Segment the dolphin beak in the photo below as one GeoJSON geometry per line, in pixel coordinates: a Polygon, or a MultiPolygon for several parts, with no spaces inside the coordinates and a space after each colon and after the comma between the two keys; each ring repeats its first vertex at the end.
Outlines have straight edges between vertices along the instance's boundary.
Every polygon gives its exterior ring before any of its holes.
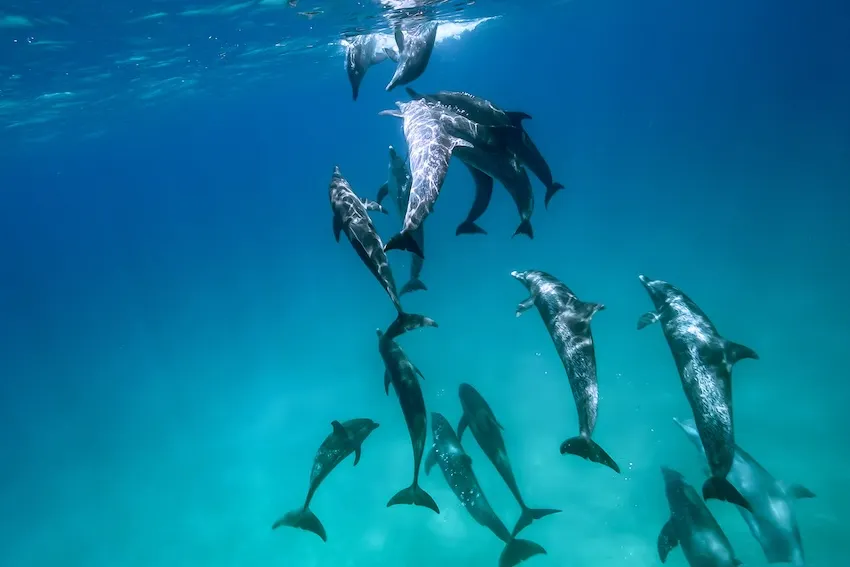
{"type": "Polygon", "coordinates": [[[515,278],[519,279],[519,272],[517,271],[511,271],[510,275],[515,278]]]}
{"type": "Polygon", "coordinates": [[[649,280],[645,275],[641,274],[638,277],[639,280],[645,285],[647,285],[649,281],[649,280]]]}

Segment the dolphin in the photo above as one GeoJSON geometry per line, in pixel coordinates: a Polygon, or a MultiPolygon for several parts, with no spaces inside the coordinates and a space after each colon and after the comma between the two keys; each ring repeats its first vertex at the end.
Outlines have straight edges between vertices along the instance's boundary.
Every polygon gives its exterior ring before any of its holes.
{"type": "Polygon", "coordinates": [[[434,465],[438,464],[447,483],[459,500],[476,522],[492,531],[494,535],[506,544],[499,558],[499,567],[512,567],[538,554],[546,554],[546,549],[533,542],[516,538],[510,534],[504,524],[495,513],[486,498],[473,471],[471,459],[464,451],[457,436],[446,418],[440,413],[432,412],[431,419],[434,443],[426,458],[425,471],[428,475],[434,465]]]}
{"type": "Polygon", "coordinates": [[[453,155],[468,165],[473,167],[486,174],[499,180],[513,199],[520,217],[520,223],[513,235],[523,234],[533,239],[533,230],[530,220],[534,205],[534,200],[530,180],[525,169],[518,164],[514,154],[506,151],[498,152],[477,148],[460,147],[456,149],[453,155]]]}
{"type": "Polygon", "coordinates": [[[548,164],[528,133],[524,130],[523,121],[532,117],[526,113],[518,111],[504,111],[488,100],[465,92],[449,91],[442,91],[432,94],[422,94],[407,86],[406,92],[414,100],[423,99],[443,104],[466,116],[474,122],[485,125],[515,126],[523,131],[523,135],[514,139],[514,143],[510,148],[522,163],[527,166],[544,185],[546,189],[544,204],[547,209],[551,199],[556,192],[564,188],[562,184],[555,182],[548,164]]]}
{"type": "Polygon", "coordinates": [[[341,422],[335,420],[331,422],[333,430],[321,444],[315,456],[311,472],[309,489],[303,507],[289,512],[279,519],[273,524],[272,530],[282,526],[294,527],[313,532],[319,536],[323,541],[327,541],[326,531],[319,519],[309,508],[310,503],[318,487],[331,471],[353,452],[355,455],[354,466],[358,465],[361,455],[361,448],[362,444],[372,431],[379,427],[378,423],[366,418],[359,418],[341,422]]]}
{"type": "Polygon", "coordinates": [[[660,280],[652,280],[641,274],[639,279],[647,291],[656,309],[641,316],[637,328],[642,329],[659,320],[679,373],[684,392],[692,410],[712,474],[702,487],[703,499],[719,499],[733,503],[752,511],[746,499],[726,478],[733,464],[735,449],[731,381],[731,372],[734,364],[743,359],[758,359],[756,352],[747,347],[727,340],[721,336],[704,312],[685,294],[670,283],[660,280]]]}
{"type": "MultiPolygon", "coordinates": [[[[740,506],[736,507],[747,524],[752,534],[761,546],[768,563],[788,563],[796,567],[804,567],[805,561],[801,538],[793,503],[795,499],[814,498],[815,494],[807,488],[798,484],[787,484],[776,479],[751,456],[736,444],[733,463],[727,478],[750,504],[753,511],[751,512],[740,506]]],[[[700,453],[706,456],[694,421],[690,419],[681,420],[673,419],[679,425],[700,453]]]]}
{"type": "Polygon", "coordinates": [[[510,274],[529,290],[530,296],[517,306],[516,317],[536,306],[552,339],[566,372],[577,408],[580,434],[563,442],[560,448],[561,454],[572,454],[607,466],[619,474],[620,468],[604,449],[591,438],[597,419],[599,397],[594,344],[590,326],[592,316],[605,308],[602,304],[583,302],[564,284],[547,272],[533,270],[520,272],[514,271],[510,274]]]}
{"type": "Polygon", "coordinates": [[[380,204],[359,198],[354,192],[347,180],[342,176],[338,166],[334,168],[329,190],[329,198],[332,211],[334,238],[339,241],[341,231],[345,233],[356,252],[388,294],[398,313],[397,318],[386,332],[392,339],[407,331],[426,326],[437,327],[436,323],[431,319],[422,315],[407,313],[403,311],[397,292],[391,269],[380,237],[377,233],[368,214],[368,210],[380,210],[387,213],[380,204]]]}
{"type": "Polygon", "coordinates": [[[398,50],[397,53],[389,48],[385,51],[388,56],[398,63],[394,75],[386,87],[386,91],[390,91],[397,86],[409,83],[420,77],[424,72],[430,59],[436,39],[438,24],[434,22],[429,22],[412,26],[405,31],[398,24],[393,31],[398,50]]]}
{"type": "Polygon", "coordinates": [[[397,504],[410,504],[429,508],[439,514],[439,508],[431,496],[419,486],[419,471],[427,436],[427,419],[424,399],[418,380],[422,375],[409,359],[399,345],[377,330],[379,350],[385,366],[384,382],[385,392],[389,395],[389,386],[392,384],[399,400],[409,433],[413,449],[414,472],[412,484],[394,495],[387,504],[387,508],[397,504]]]}
{"type": "Polygon", "coordinates": [[[355,102],[358,98],[360,86],[369,68],[382,62],[387,59],[388,53],[392,54],[395,59],[398,55],[393,51],[393,47],[386,45],[383,34],[363,34],[342,41],[345,48],[345,67],[352,90],[353,99],[355,102]]]}
{"type": "Polygon", "coordinates": [[[462,440],[463,433],[469,428],[478,444],[497,470],[523,511],[513,531],[513,536],[536,520],[562,511],[557,509],[531,509],[525,504],[516,482],[501,432],[504,428],[497,420],[490,406],[479,392],[470,384],[462,383],[459,388],[459,395],[463,411],[457,430],[458,443],[462,440]]]}
{"type": "MultiPolygon", "coordinates": [[[[380,187],[376,199],[379,204],[392,192],[399,216],[403,219],[408,205],[412,180],[406,164],[406,160],[401,158],[393,146],[389,146],[389,162],[388,181],[380,187]]],[[[410,280],[402,288],[399,294],[400,296],[413,291],[427,290],[426,286],[420,279],[423,263],[423,258],[411,252],[410,280]]],[[[424,248],[424,223],[411,235],[421,250],[424,248]]]]}
{"type": "Polygon", "coordinates": [[[491,149],[503,149],[510,139],[522,134],[521,130],[511,127],[488,127],[477,124],[438,103],[433,103],[422,100],[396,103],[398,110],[381,110],[380,115],[403,118],[403,129],[409,152],[410,171],[412,179],[409,200],[402,230],[387,242],[384,250],[401,249],[410,251],[424,258],[423,250],[415,241],[413,234],[433,209],[443,184],[452,153],[459,147],[491,149]]]}
{"type": "Polygon", "coordinates": [[[488,234],[485,230],[475,223],[483,214],[487,209],[491,200],[494,182],[493,178],[487,174],[466,163],[465,165],[473,178],[473,182],[475,186],[474,200],[465,220],[456,228],[456,235],[467,234],[488,234]]]}
{"type": "Polygon", "coordinates": [[[736,558],[730,543],[708,508],[693,488],[687,483],[679,472],[666,467],[661,467],[671,516],[660,532],[657,543],[658,552],[661,562],[665,563],[669,552],[680,544],[687,561],[691,567],[736,567],[742,563],[736,558]]]}

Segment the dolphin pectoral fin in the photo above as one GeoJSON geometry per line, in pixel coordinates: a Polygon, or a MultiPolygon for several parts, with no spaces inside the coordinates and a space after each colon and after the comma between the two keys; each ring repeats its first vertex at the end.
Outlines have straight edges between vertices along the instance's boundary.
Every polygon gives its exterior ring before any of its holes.
{"type": "Polygon", "coordinates": [[[419,377],[420,379],[424,380],[425,378],[423,374],[419,368],[412,363],[411,364],[411,365],[414,371],[419,377]]]}
{"type": "Polygon", "coordinates": [[[363,204],[367,211],[376,211],[380,212],[384,214],[388,214],[388,211],[378,202],[369,200],[365,198],[360,198],[362,204],[363,204]]]}
{"type": "Polygon", "coordinates": [[[491,415],[492,423],[498,428],[503,431],[504,431],[504,428],[495,417],[491,415]]]}
{"type": "Polygon", "coordinates": [[[718,477],[710,477],[703,485],[702,490],[703,500],[715,499],[725,501],[739,506],[751,512],[753,511],[749,503],[741,494],[727,479],[718,477]]]}
{"type": "Polygon", "coordinates": [[[404,35],[402,31],[400,26],[396,26],[394,30],[394,37],[399,53],[404,52],[404,35]]]}
{"type": "Polygon", "coordinates": [[[385,392],[387,396],[389,393],[389,388],[391,381],[391,376],[388,370],[385,370],[384,377],[384,382],[385,392]]]}
{"type": "Polygon", "coordinates": [[[426,475],[430,475],[430,471],[437,463],[437,456],[435,447],[432,446],[427,452],[424,464],[424,471],[426,475]]]}
{"type": "Polygon", "coordinates": [[[405,89],[409,97],[413,100],[418,100],[426,97],[425,96],[421,94],[416,91],[412,88],[410,87],[406,87],[405,89]]]}
{"type": "Polygon", "coordinates": [[[361,457],[361,445],[357,445],[355,449],[354,450],[355,457],[354,461],[353,466],[356,466],[358,464],[361,457]]]}
{"type": "Polygon", "coordinates": [[[455,148],[459,147],[474,148],[473,144],[461,138],[455,137],[451,139],[451,147],[452,151],[455,148]]]}
{"type": "Polygon", "coordinates": [[[604,304],[599,303],[581,302],[581,308],[582,312],[588,321],[592,319],[595,314],[606,309],[604,304]]]}
{"type": "Polygon", "coordinates": [[[333,230],[334,236],[336,241],[339,242],[340,238],[340,234],[342,230],[343,226],[342,220],[336,213],[333,217],[333,230]]]}
{"type": "Polygon", "coordinates": [[[457,429],[457,434],[458,442],[462,442],[462,437],[464,433],[468,426],[468,422],[469,420],[467,414],[463,413],[459,421],[457,429]]]}
{"type": "Polygon", "coordinates": [[[392,109],[389,109],[381,111],[377,114],[380,116],[390,116],[399,118],[403,118],[403,114],[398,110],[392,109]]]}
{"type": "Polygon", "coordinates": [[[387,197],[389,190],[387,181],[378,189],[376,197],[376,203],[381,204],[383,200],[387,197]]]}
{"type": "Polygon", "coordinates": [[[513,125],[518,127],[522,127],[522,121],[527,119],[529,120],[533,118],[530,115],[524,112],[518,111],[506,111],[505,113],[510,120],[513,125]]]}
{"type": "Polygon", "coordinates": [[[532,296],[519,303],[516,309],[516,317],[520,317],[522,314],[530,309],[534,306],[534,296],[532,296]]]}
{"type": "Polygon", "coordinates": [[[393,61],[393,62],[398,63],[399,59],[399,52],[396,50],[389,47],[385,47],[383,51],[386,57],[393,61]]]}
{"type": "Polygon", "coordinates": [[[334,435],[340,436],[344,438],[348,438],[348,433],[342,425],[338,420],[333,420],[331,423],[333,430],[334,435]]]}
{"type": "Polygon", "coordinates": [[[660,320],[660,316],[657,312],[651,311],[640,316],[637,325],[637,329],[640,330],[660,320]]]}
{"type": "Polygon", "coordinates": [[[805,487],[799,484],[791,484],[786,487],[786,492],[791,496],[797,499],[815,498],[816,496],[812,491],[805,487]]]}
{"type": "Polygon", "coordinates": [[[657,540],[657,548],[660,559],[662,563],[665,563],[669,553],[673,549],[679,544],[678,539],[676,535],[672,520],[668,520],[662,528],[657,540]]]}
{"type": "Polygon", "coordinates": [[[745,359],[751,359],[758,360],[759,358],[758,354],[753,350],[743,345],[730,341],[726,341],[725,348],[727,358],[729,363],[733,365],[739,361],[745,359]]]}

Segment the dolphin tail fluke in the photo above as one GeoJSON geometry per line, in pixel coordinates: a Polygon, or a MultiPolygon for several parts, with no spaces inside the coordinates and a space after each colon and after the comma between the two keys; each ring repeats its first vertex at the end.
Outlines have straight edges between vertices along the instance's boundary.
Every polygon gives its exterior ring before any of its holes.
{"type": "Polygon", "coordinates": [[[281,526],[285,526],[297,528],[312,532],[319,536],[323,541],[327,542],[326,530],[318,518],[307,506],[287,513],[273,524],[272,529],[275,529],[281,526]]]}
{"type": "Polygon", "coordinates": [[[405,504],[418,506],[428,508],[439,514],[440,511],[436,503],[428,493],[417,484],[413,484],[394,495],[387,504],[387,507],[400,504],[405,504]]]}
{"type": "Polygon", "coordinates": [[[560,450],[561,454],[572,454],[597,463],[607,466],[616,472],[620,474],[620,469],[616,462],[612,459],[604,449],[589,437],[581,435],[573,438],[568,439],[561,444],[560,450]]]}
{"type": "Polygon", "coordinates": [[[466,221],[457,226],[456,232],[456,236],[463,234],[487,234],[486,230],[485,230],[473,222],[466,221]]]}
{"type": "Polygon", "coordinates": [[[556,182],[546,189],[546,193],[544,199],[544,207],[548,209],[549,203],[551,199],[556,193],[565,187],[561,184],[556,182]]]}
{"type": "Polygon", "coordinates": [[[403,312],[399,312],[398,316],[389,326],[384,336],[385,340],[393,340],[397,337],[409,331],[425,327],[438,327],[438,324],[432,319],[423,315],[403,312]]]}
{"type": "Polygon", "coordinates": [[[429,288],[418,278],[413,278],[404,285],[400,291],[399,295],[404,295],[404,294],[416,291],[425,291],[429,288]]]}
{"type": "Polygon", "coordinates": [[[524,507],[520,517],[516,524],[512,533],[512,537],[514,537],[521,531],[530,525],[534,520],[538,520],[547,516],[562,512],[558,509],[535,509],[524,507]]]}
{"type": "Polygon", "coordinates": [[[424,255],[419,245],[416,241],[412,234],[413,231],[408,231],[404,230],[390,238],[390,239],[384,247],[385,252],[391,250],[403,250],[408,251],[424,259],[424,255]]]}
{"type": "Polygon", "coordinates": [[[715,499],[732,503],[752,512],[752,509],[749,503],[741,494],[727,479],[718,477],[709,477],[702,486],[703,500],[715,499]]]}
{"type": "Polygon", "coordinates": [[[547,554],[546,550],[538,544],[528,540],[518,539],[511,539],[506,545],[499,558],[499,567],[512,567],[536,555],[547,554]]]}
{"type": "Polygon", "coordinates": [[[514,236],[521,234],[527,235],[528,237],[532,239],[534,238],[532,225],[531,224],[530,219],[524,219],[520,224],[513,235],[514,236]]]}

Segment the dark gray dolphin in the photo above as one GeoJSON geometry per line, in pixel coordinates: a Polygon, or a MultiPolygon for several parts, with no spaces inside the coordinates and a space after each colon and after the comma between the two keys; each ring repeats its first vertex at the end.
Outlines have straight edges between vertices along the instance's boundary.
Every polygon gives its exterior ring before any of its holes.
{"type": "Polygon", "coordinates": [[[751,349],[723,338],[703,311],[683,292],[669,283],[661,280],[652,280],[641,274],[639,278],[649,294],[656,310],[640,316],[638,330],[659,320],[678,370],[684,392],[692,410],[712,474],[702,487],[703,498],[728,501],[751,510],[749,503],[726,478],[732,466],[735,450],[731,380],[732,367],[737,361],[748,358],[758,359],[758,355],[751,349]]]}
{"type": "Polygon", "coordinates": [[[473,202],[469,212],[465,220],[456,228],[456,235],[467,234],[487,234],[487,232],[476,223],[487,209],[491,200],[494,182],[492,177],[470,165],[465,163],[465,165],[471,174],[475,188],[473,202]]]}
{"type": "Polygon", "coordinates": [[[398,109],[381,111],[380,115],[395,116],[403,119],[403,129],[409,152],[410,169],[412,181],[407,210],[402,230],[387,242],[384,250],[401,249],[413,252],[424,258],[423,252],[412,236],[432,210],[441,190],[452,153],[459,147],[474,147],[495,150],[503,150],[512,138],[522,135],[522,131],[514,127],[483,126],[474,122],[443,105],[422,99],[408,102],[396,102],[398,109]]]}
{"type": "Polygon", "coordinates": [[[531,509],[525,503],[516,482],[501,432],[503,428],[496,418],[488,403],[474,387],[466,383],[462,383],[459,388],[459,395],[463,411],[457,430],[458,441],[460,442],[467,427],[469,428],[478,444],[497,470],[520,506],[522,512],[513,532],[514,536],[534,521],[562,511],[557,509],[531,509]]]}
{"type": "Polygon", "coordinates": [[[353,452],[355,456],[354,465],[356,466],[360,459],[362,442],[380,425],[370,419],[358,418],[341,423],[335,419],[332,423],[333,431],[326,438],[320,446],[315,456],[311,472],[309,489],[303,507],[289,512],[273,524],[272,530],[282,526],[294,527],[313,532],[319,536],[323,541],[327,541],[326,531],[317,516],[309,509],[309,505],[319,486],[332,470],[353,452]]]}
{"type": "Polygon", "coordinates": [[[345,40],[345,67],[352,90],[353,100],[357,101],[360,86],[366,73],[370,67],[380,63],[387,59],[388,53],[392,54],[395,59],[398,55],[393,51],[392,47],[386,46],[382,34],[363,34],[345,40]]]}
{"type": "Polygon", "coordinates": [[[425,326],[438,326],[434,321],[422,315],[407,313],[403,311],[397,292],[391,269],[380,237],[377,233],[368,214],[367,210],[380,210],[386,212],[381,205],[358,197],[346,179],[342,177],[338,165],[334,170],[329,188],[329,196],[333,217],[333,229],[335,238],[339,243],[340,233],[344,232],[358,255],[386,291],[399,315],[386,332],[392,339],[404,332],[425,326]]]}
{"type": "MultiPolygon", "coordinates": [[[[400,157],[394,148],[389,146],[389,162],[388,181],[379,189],[376,201],[380,204],[392,192],[399,216],[403,219],[406,213],[409,200],[412,178],[407,168],[406,161],[400,157]]],[[[428,290],[420,278],[423,266],[423,258],[411,252],[410,280],[403,285],[399,295],[420,290],[428,290]]],[[[411,235],[420,249],[424,249],[424,223],[411,235]]]]}
{"type": "Polygon", "coordinates": [[[605,309],[603,304],[583,302],[563,283],[546,272],[532,270],[520,272],[514,271],[510,274],[529,290],[531,296],[517,306],[516,317],[536,306],[551,337],[567,374],[577,409],[580,434],[563,442],[560,448],[561,454],[571,454],[608,466],[619,474],[620,468],[602,447],[591,439],[597,419],[599,397],[594,344],[590,325],[592,317],[599,311],[605,309]]]}
{"type": "Polygon", "coordinates": [[[399,504],[410,504],[429,508],[439,514],[439,508],[431,496],[419,486],[419,472],[427,436],[427,419],[424,399],[418,380],[422,375],[409,359],[399,345],[377,330],[379,351],[385,366],[384,385],[387,396],[391,383],[396,393],[408,428],[413,450],[413,480],[411,485],[395,494],[388,503],[387,507],[399,504]]]}
{"type": "Polygon", "coordinates": [[[428,475],[433,465],[438,464],[447,483],[462,504],[476,522],[492,531],[494,535],[506,544],[499,558],[499,567],[512,567],[538,554],[546,554],[545,548],[533,542],[516,538],[510,534],[504,524],[495,513],[486,498],[473,471],[471,459],[464,451],[456,434],[444,416],[436,412],[431,412],[431,420],[434,443],[426,458],[425,471],[428,475]]]}
{"type": "MultiPolygon", "coordinates": [[[[805,561],[801,537],[794,508],[794,499],[814,498],[815,494],[806,487],[796,484],[787,484],[776,479],[751,456],[736,444],[733,462],[727,479],[751,505],[753,511],[749,512],[745,508],[737,507],[753,535],[761,546],[768,563],[789,563],[796,567],[804,567],[805,561]]],[[[679,425],[700,453],[706,456],[694,420],[681,420],[673,419],[679,425]]]]}
{"type": "Polygon", "coordinates": [[[528,133],[523,128],[522,121],[531,118],[527,113],[515,111],[504,111],[488,100],[464,92],[448,91],[442,91],[432,94],[422,94],[409,87],[405,90],[412,99],[423,99],[439,102],[454,109],[474,122],[484,125],[491,125],[514,126],[523,130],[523,136],[514,139],[515,143],[510,148],[522,163],[527,166],[544,185],[546,189],[544,204],[547,209],[552,197],[556,192],[564,188],[562,184],[555,182],[548,164],[528,133]]]}
{"type": "Polygon", "coordinates": [[[387,49],[386,54],[397,62],[397,67],[391,80],[386,87],[386,91],[390,91],[397,86],[412,82],[423,74],[428,64],[435,44],[438,24],[434,22],[414,25],[404,30],[399,26],[395,27],[394,34],[398,50],[397,56],[392,50],[387,49]]]}
{"type": "Polygon", "coordinates": [[[658,537],[657,546],[661,563],[665,562],[670,551],[680,544],[690,567],[734,567],[742,563],[736,559],[730,543],[710,511],[693,488],[684,479],[680,472],[661,466],[671,517],[664,525],[658,537]]]}
{"type": "Polygon", "coordinates": [[[534,201],[531,183],[526,170],[517,163],[515,155],[507,151],[495,151],[474,147],[461,147],[456,149],[453,155],[468,165],[498,180],[508,192],[516,205],[520,218],[520,223],[513,235],[523,234],[533,239],[533,230],[530,220],[533,211],[534,201]]]}

